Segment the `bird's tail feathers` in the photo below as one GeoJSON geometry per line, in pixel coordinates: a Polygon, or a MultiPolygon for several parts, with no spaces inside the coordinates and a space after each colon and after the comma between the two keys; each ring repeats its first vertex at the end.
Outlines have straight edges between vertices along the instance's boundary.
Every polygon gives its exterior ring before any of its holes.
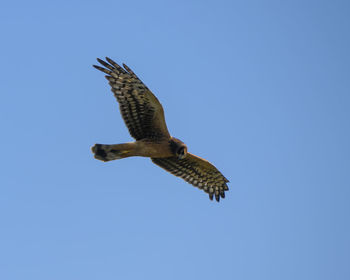
{"type": "Polygon", "coordinates": [[[91,149],[94,154],[94,157],[99,160],[106,162],[108,161],[120,159],[131,156],[133,155],[132,150],[133,152],[133,147],[132,143],[127,143],[123,144],[116,144],[112,145],[102,144],[95,144],[91,149]]]}

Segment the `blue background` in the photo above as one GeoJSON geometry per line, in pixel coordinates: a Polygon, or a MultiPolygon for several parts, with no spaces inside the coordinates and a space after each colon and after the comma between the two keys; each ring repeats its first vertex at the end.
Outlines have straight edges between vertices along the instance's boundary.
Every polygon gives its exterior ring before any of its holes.
{"type": "Polygon", "coordinates": [[[1,156],[0,221],[0,278],[4,280],[134,279],[350,279],[350,151],[349,114],[350,96],[350,1],[21,1],[8,1],[1,4],[0,14],[1,42],[0,93],[1,156]],[[120,143],[132,140],[120,116],[118,106],[103,75],[91,67],[96,57],[108,56],[131,67],[163,104],[170,133],[188,144],[189,151],[213,162],[231,182],[226,198],[219,203],[209,201],[206,194],[161,169],[145,158],[132,158],[106,163],[95,160],[89,149],[95,143],[120,143]]]}

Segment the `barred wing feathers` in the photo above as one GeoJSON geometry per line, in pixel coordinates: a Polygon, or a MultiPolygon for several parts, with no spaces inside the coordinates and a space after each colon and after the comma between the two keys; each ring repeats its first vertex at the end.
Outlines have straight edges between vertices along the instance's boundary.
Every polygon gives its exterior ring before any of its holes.
{"type": "Polygon", "coordinates": [[[101,59],[97,59],[102,66],[92,65],[97,69],[107,74],[106,77],[113,93],[119,103],[121,114],[128,129],[131,136],[137,140],[146,139],[156,140],[170,137],[165,120],[163,107],[156,97],[143,83],[127,65],[123,64],[123,68],[106,56],[107,63],[101,59]]]}
{"type": "Polygon", "coordinates": [[[227,183],[229,182],[216,167],[206,160],[192,154],[187,153],[186,157],[180,160],[176,157],[160,158],[152,158],[151,160],[157,165],[176,176],[180,177],[192,185],[204,190],[205,192],[209,194],[209,198],[212,200],[215,195],[217,201],[225,197],[225,191],[228,191],[227,183]]]}

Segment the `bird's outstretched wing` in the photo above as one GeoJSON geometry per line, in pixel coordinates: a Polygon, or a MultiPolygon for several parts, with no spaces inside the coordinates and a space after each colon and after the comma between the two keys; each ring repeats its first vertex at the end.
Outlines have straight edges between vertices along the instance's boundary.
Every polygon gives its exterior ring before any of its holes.
{"type": "Polygon", "coordinates": [[[124,63],[122,67],[106,56],[107,63],[101,59],[97,59],[99,63],[105,67],[105,68],[95,65],[93,65],[95,68],[107,74],[106,77],[118,102],[119,102],[121,114],[129,131],[130,135],[137,140],[146,139],[157,141],[158,139],[169,138],[170,136],[166,125],[163,108],[162,106],[156,97],[142,82],[129,67],[127,67],[124,63]]]}
{"type": "Polygon", "coordinates": [[[220,201],[220,195],[223,199],[225,197],[225,193],[228,189],[227,183],[229,182],[214,165],[204,159],[189,153],[187,153],[186,157],[180,160],[176,157],[162,158],[152,158],[153,163],[154,163],[176,176],[180,177],[192,185],[204,190],[205,192],[209,194],[209,198],[212,200],[215,194],[216,201],[220,201]]]}

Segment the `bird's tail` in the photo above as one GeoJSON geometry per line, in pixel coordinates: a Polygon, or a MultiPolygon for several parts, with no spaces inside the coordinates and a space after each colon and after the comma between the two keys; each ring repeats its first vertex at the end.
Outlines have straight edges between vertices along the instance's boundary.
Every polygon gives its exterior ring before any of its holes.
{"type": "Polygon", "coordinates": [[[94,157],[99,160],[106,162],[107,161],[120,159],[135,155],[134,154],[133,151],[134,151],[134,147],[133,143],[127,143],[123,144],[116,144],[112,145],[100,144],[95,144],[91,149],[94,154],[94,157]]]}

